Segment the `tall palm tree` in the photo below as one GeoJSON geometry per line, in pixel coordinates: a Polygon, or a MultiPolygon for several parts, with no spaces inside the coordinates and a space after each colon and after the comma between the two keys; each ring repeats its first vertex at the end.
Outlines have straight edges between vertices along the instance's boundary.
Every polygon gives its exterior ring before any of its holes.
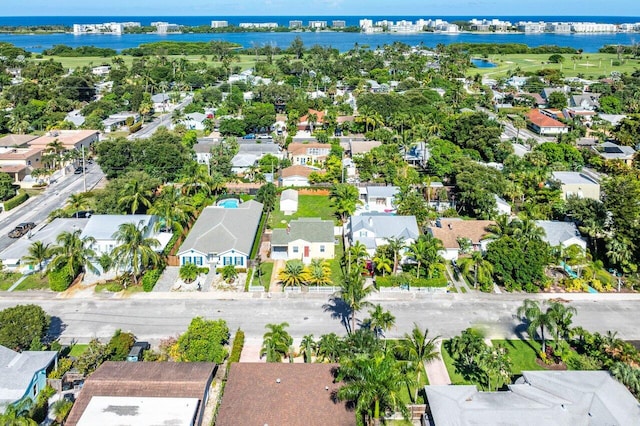
{"type": "Polygon", "coordinates": [[[328,334],[322,335],[317,343],[316,355],[317,361],[324,362],[337,363],[344,352],[344,341],[334,333],[330,333],[328,334]]]}
{"type": "Polygon", "coordinates": [[[200,192],[210,196],[212,191],[211,187],[212,179],[205,166],[191,161],[185,168],[182,174],[183,175],[180,181],[183,184],[182,189],[183,194],[188,195],[193,195],[200,192]]]}
{"type": "Polygon", "coordinates": [[[177,189],[171,185],[167,185],[162,190],[160,196],[148,210],[149,214],[158,215],[163,220],[155,222],[156,231],[163,226],[183,235],[185,229],[190,221],[193,217],[195,211],[194,207],[190,204],[190,198],[181,195],[177,189]]]}
{"type": "Polygon", "coordinates": [[[539,302],[528,299],[527,298],[517,310],[517,315],[525,319],[528,324],[527,329],[528,335],[535,339],[537,329],[539,328],[542,347],[542,352],[546,354],[546,349],[545,328],[552,334],[555,332],[555,323],[554,318],[542,309],[539,302]]]}
{"type": "Polygon", "coordinates": [[[119,230],[114,233],[113,237],[118,244],[112,252],[112,258],[117,268],[127,272],[131,272],[134,284],[138,284],[138,278],[149,265],[157,266],[160,261],[160,256],[153,250],[161,245],[157,239],[147,237],[148,231],[148,227],[143,225],[139,225],[132,223],[124,223],[119,226],[119,230]]]}
{"type": "Polygon", "coordinates": [[[143,206],[149,209],[152,205],[151,200],[153,196],[152,191],[144,188],[139,181],[134,179],[125,184],[120,195],[119,206],[122,208],[127,208],[133,214],[139,211],[140,207],[143,206]]]}
{"type": "Polygon", "coordinates": [[[340,183],[333,186],[330,193],[330,198],[338,215],[339,215],[343,223],[345,223],[348,217],[355,213],[356,207],[360,202],[358,189],[350,184],[342,184],[340,183]]]}
{"type": "Polygon", "coordinates": [[[514,232],[514,237],[523,243],[531,241],[538,241],[542,239],[545,235],[544,229],[536,225],[534,221],[530,219],[524,219],[518,223],[518,225],[514,232]]]}
{"type": "Polygon", "coordinates": [[[405,249],[406,245],[404,237],[391,237],[386,239],[387,244],[388,244],[390,249],[393,253],[393,274],[395,275],[397,272],[400,259],[400,252],[405,249]]]}
{"type": "Polygon", "coordinates": [[[88,201],[85,193],[75,193],[71,194],[67,200],[67,206],[73,211],[76,218],[79,211],[86,209],[88,206],[88,201]]]}
{"type": "Polygon", "coordinates": [[[442,242],[434,237],[430,234],[426,234],[420,236],[414,243],[409,246],[409,251],[410,255],[417,263],[416,278],[420,278],[420,270],[422,265],[425,265],[427,269],[427,277],[430,278],[430,276],[437,268],[437,264],[442,264],[443,260],[439,253],[444,250],[442,242]]]}
{"type": "Polygon", "coordinates": [[[355,264],[361,269],[364,264],[364,261],[369,258],[369,254],[365,245],[361,241],[357,241],[350,247],[349,247],[347,255],[348,255],[349,267],[353,264],[355,264]]]}
{"type": "Polygon", "coordinates": [[[488,239],[498,239],[504,236],[513,235],[513,226],[511,220],[509,216],[505,214],[499,216],[495,219],[495,223],[488,226],[487,229],[488,233],[486,237],[488,239]]]}
{"type": "Polygon", "coordinates": [[[554,340],[557,344],[560,338],[568,339],[571,332],[572,318],[577,312],[573,306],[567,306],[558,302],[551,302],[547,311],[547,315],[549,315],[554,325],[551,331],[554,340]]]}
{"type": "Polygon", "coordinates": [[[40,276],[43,277],[44,273],[43,263],[52,256],[52,252],[49,244],[45,244],[41,241],[35,241],[29,246],[28,250],[28,254],[22,257],[22,260],[26,262],[28,265],[35,266],[37,265],[40,272],[40,276]]]}
{"type": "Polygon", "coordinates": [[[80,238],[82,231],[79,229],[71,232],[67,231],[61,233],[56,239],[56,245],[51,248],[51,253],[54,257],[49,265],[49,270],[59,270],[62,268],[67,268],[69,273],[72,277],[76,277],[85,267],[95,273],[99,273],[98,269],[90,262],[91,258],[95,257],[95,253],[91,246],[95,243],[95,239],[91,237],[80,238]]]}
{"type": "Polygon", "coordinates": [[[373,305],[364,299],[372,292],[373,286],[366,286],[363,276],[359,270],[356,270],[346,274],[339,289],[334,296],[339,298],[349,306],[351,319],[350,334],[356,331],[356,315],[360,310],[373,305]]]}
{"type": "Polygon", "coordinates": [[[458,264],[463,274],[468,276],[472,270],[473,272],[474,289],[478,287],[478,282],[486,283],[491,281],[493,270],[493,265],[485,259],[481,251],[476,251],[472,253],[471,257],[467,257],[459,259],[458,264]]]}
{"type": "Polygon", "coordinates": [[[429,362],[441,358],[435,342],[441,336],[437,336],[430,339],[428,337],[429,330],[425,328],[423,332],[415,322],[411,333],[405,333],[403,339],[399,340],[397,350],[401,359],[409,364],[417,373],[417,385],[414,397],[414,402],[417,401],[417,397],[420,386],[421,373],[425,362],[429,362]]]}
{"type": "Polygon", "coordinates": [[[313,334],[305,335],[302,340],[300,345],[299,350],[303,355],[305,363],[311,363],[312,361],[313,355],[316,351],[317,347],[317,343],[315,342],[313,334]]]}
{"type": "Polygon", "coordinates": [[[289,349],[293,341],[286,329],[290,325],[286,322],[278,324],[270,323],[266,325],[267,331],[263,336],[263,344],[260,353],[260,357],[266,356],[267,362],[281,362],[283,357],[286,357],[289,353],[289,349]]]}
{"type": "Polygon", "coordinates": [[[331,284],[331,271],[330,267],[329,262],[323,259],[313,259],[307,269],[307,273],[308,283],[311,285],[322,286],[331,284]]]}
{"type": "Polygon", "coordinates": [[[8,426],[38,426],[37,422],[29,417],[29,408],[32,404],[32,401],[29,397],[16,404],[8,405],[5,410],[4,413],[0,414],[0,424],[8,426]]]}
{"type": "Polygon", "coordinates": [[[281,283],[283,287],[283,292],[286,287],[292,287],[301,286],[307,283],[309,279],[307,271],[302,261],[295,259],[293,259],[286,262],[285,267],[279,272],[278,278],[281,283]]]}
{"type": "Polygon", "coordinates": [[[393,261],[387,257],[384,253],[382,253],[372,259],[375,265],[375,269],[379,272],[382,272],[382,275],[385,276],[385,273],[391,273],[393,265],[393,261]]]}
{"type": "Polygon", "coordinates": [[[353,401],[358,415],[362,417],[365,424],[378,424],[381,414],[389,410],[400,410],[407,419],[409,414],[406,405],[401,402],[399,394],[403,385],[414,384],[402,371],[393,354],[379,352],[370,356],[366,355],[359,355],[352,359],[348,359],[338,368],[337,380],[345,382],[343,386],[339,389],[336,395],[339,400],[353,401]]]}
{"type": "Polygon", "coordinates": [[[395,316],[389,311],[384,310],[381,305],[376,304],[373,309],[369,311],[370,318],[367,321],[369,328],[373,330],[377,338],[384,337],[384,332],[389,330],[394,327],[395,323],[395,316]]]}

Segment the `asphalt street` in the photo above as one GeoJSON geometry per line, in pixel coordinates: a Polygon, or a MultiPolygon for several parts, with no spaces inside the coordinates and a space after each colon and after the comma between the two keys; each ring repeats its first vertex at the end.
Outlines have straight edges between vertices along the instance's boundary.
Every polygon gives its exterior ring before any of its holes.
{"type": "MultiPolygon", "coordinates": [[[[128,135],[128,139],[145,139],[150,138],[157,129],[162,126],[169,127],[171,123],[172,119],[172,113],[167,113],[161,115],[151,122],[144,125],[141,130],[129,136],[128,135]]],[[[183,110],[187,106],[194,100],[191,96],[187,96],[182,102],[177,105],[175,109],[183,110]]]]}
{"type": "MultiPolygon", "coordinates": [[[[54,318],[54,330],[65,344],[70,341],[87,342],[93,337],[109,338],[117,328],[132,332],[139,338],[157,342],[161,339],[183,333],[194,316],[201,316],[211,319],[221,318],[226,320],[231,330],[241,327],[248,337],[261,338],[267,323],[289,322],[292,337],[301,337],[307,334],[319,335],[332,332],[344,335],[346,331],[340,320],[345,311],[330,303],[327,297],[315,296],[311,297],[262,299],[240,298],[233,300],[202,299],[196,293],[187,298],[168,295],[162,298],[141,294],[128,299],[102,299],[97,297],[85,298],[53,299],[53,295],[25,295],[13,294],[0,297],[0,309],[20,304],[33,303],[40,305],[54,318]]],[[[413,300],[385,300],[375,301],[396,315],[396,327],[387,333],[387,337],[398,337],[409,331],[413,323],[429,328],[432,336],[452,337],[469,327],[480,327],[490,338],[514,338],[518,336],[520,322],[514,313],[526,295],[435,295],[413,300]]],[[[630,300],[586,298],[569,302],[579,311],[573,323],[592,331],[616,330],[622,339],[640,339],[640,332],[635,321],[640,304],[640,298],[630,300]]],[[[358,317],[362,318],[367,314],[362,312],[358,317]]]]}
{"type": "MultiPolygon", "coordinates": [[[[57,182],[52,184],[39,195],[28,200],[22,205],[11,211],[0,214],[0,251],[5,249],[17,240],[8,237],[7,234],[18,224],[24,222],[34,222],[37,227],[44,223],[52,211],[63,207],[67,200],[68,196],[74,193],[83,192],[84,188],[83,178],[82,174],[74,174],[72,170],[68,175],[58,179],[57,182]]],[[[86,179],[86,186],[88,191],[95,186],[104,176],[103,172],[97,164],[87,164],[86,179]]]]}

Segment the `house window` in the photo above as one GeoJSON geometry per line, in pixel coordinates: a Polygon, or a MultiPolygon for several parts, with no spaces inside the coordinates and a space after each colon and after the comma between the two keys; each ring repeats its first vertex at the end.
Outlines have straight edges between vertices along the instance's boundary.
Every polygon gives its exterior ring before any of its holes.
{"type": "Polygon", "coordinates": [[[235,257],[235,265],[242,266],[244,266],[244,258],[242,257],[235,257]]]}
{"type": "Polygon", "coordinates": [[[193,263],[191,262],[192,258],[187,256],[188,257],[183,257],[182,261],[182,265],[193,263]]]}
{"type": "Polygon", "coordinates": [[[365,231],[360,231],[359,236],[361,237],[365,237],[367,236],[367,232],[365,231]]]}
{"type": "Polygon", "coordinates": [[[294,246],[293,249],[293,253],[299,253],[299,248],[298,246],[294,246]]]}
{"type": "Polygon", "coordinates": [[[321,253],[325,253],[325,246],[323,245],[320,246],[320,251],[321,253]]]}
{"type": "Polygon", "coordinates": [[[201,266],[203,265],[203,260],[201,256],[197,256],[199,257],[194,257],[195,264],[201,266]]]}
{"type": "Polygon", "coordinates": [[[223,260],[223,264],[224,266],[232,264],[232,259],[234,258],[230,257],[224,257],[223,260]]]}

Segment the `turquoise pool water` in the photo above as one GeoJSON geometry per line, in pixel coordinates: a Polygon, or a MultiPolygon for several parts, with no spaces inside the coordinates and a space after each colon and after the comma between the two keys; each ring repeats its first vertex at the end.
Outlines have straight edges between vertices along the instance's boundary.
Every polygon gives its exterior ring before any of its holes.
{"type": "Polygon", "coordinates": [[[588,286],[588,292],[593,294],[597,294],[599,292],[596,290],[590,286],[588,286]]]}
{"type": "Polygon", "coordinates": [[[217,203],[218,206],[229,209],[233,209],[238,208],[239,204],[240,203],[238,199],[226,199],[217,203]]]}

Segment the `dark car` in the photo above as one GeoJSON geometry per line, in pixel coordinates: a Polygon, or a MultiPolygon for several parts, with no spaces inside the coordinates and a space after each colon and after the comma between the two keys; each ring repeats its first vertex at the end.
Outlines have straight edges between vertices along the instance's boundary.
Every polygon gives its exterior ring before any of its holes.
{"type": "Polygon", "coordinates": [[[143,360],[143,353],[150,348],[150,343],[141,341],[134,343],[127,357],[127,361],[132,362],[138,362],[143,360]]]}
{"type": "Polygon", "coordinates": [[[36,226],[35,223],[31,222],[26,222],[28,223],[21,223],[15,227],[12,231],[9,232],[8,236],[11,238],[20,238],[36,226]]]}
{"type": "Polygon", "coordinates": [[[78,167],[74,170],[74,174],[81,174],[83,173],[83,169],[82,167],[78,167]]]}

